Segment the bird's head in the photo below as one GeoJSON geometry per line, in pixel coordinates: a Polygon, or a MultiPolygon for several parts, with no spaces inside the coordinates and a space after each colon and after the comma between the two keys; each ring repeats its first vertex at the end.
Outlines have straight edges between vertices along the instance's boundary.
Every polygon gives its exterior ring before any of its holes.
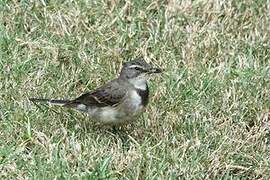
{"type": "Polygon", "coordinates": [[[129,81],[130,83],[135,84],[145,84],[148,77],[153,74],[160,73],[163,71],[159,68],[154,67],[150,64],[145,61],[142,57],[139,58],[135,59],[124,63],[120,74],[120,77],[129,81]]]}

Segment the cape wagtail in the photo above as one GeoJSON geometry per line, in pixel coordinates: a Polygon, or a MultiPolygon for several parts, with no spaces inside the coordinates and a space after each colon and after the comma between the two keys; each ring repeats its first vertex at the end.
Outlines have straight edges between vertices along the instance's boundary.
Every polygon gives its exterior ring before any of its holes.
{"type": "Polygon", "coordinates": [[[137,58],[137,59],[124,63],[120,73],[119,77],[90,92],[84,94],[73,100],[55,100],[51,99],[31,98],[29,99],[33,102],[42,102],[55,105],[58,105],[69,108],[73,108],[86,113],[93,119],[101,123],[115,126],[125,124],[132,121],[136,119],[137,116],[141,114],[148,103],[149,97],[149,91],[147,83],[147,79],[149,75],[162,72],[162,70],[154,67],[146,62],[143,58],[137,58]]]}

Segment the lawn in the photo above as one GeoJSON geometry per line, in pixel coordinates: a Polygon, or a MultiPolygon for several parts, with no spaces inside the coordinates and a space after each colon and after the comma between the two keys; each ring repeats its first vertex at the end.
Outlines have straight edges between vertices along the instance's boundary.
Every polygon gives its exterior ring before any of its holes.
{"type": "Polygon", "coordinates": [[[270,173],[270,0],[187,0],[125,1],[119,0],[97,1],[93,0],[63,1],[49,0],[29,1],[1,0],[0,6],[0,179],[119,179],[270,179],[270,173]],[[151,99],[145,113],[134,123],[115,133],[93,122],[87,115],[66,108],[41,105],[37,106],[29,101],[28,97],[67,98],[74,98],[100,85],[117,76],[123,62],[130,60],[141,55],[148,61],[166,70],[163,74],[152,79],[150,83],[151,99]]]}

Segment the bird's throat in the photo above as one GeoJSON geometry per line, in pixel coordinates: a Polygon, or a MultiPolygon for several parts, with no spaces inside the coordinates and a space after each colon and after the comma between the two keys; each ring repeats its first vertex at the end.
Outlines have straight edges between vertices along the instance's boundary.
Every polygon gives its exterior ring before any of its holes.
{"type": "Polygon", "coordinates": [[[145,79],[141,78],[135,78],[133,79],[129,79],[129,81],[136,89],[145,90],[147,89],[147,81],[145,79]]]}

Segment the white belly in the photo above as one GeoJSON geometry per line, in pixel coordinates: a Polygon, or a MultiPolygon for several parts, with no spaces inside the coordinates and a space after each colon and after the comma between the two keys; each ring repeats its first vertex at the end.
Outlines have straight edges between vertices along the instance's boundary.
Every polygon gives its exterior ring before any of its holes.
{"type": "Polygon", "coordinates": [[[121,104],[116,107],[110,107],[112,106],[107,107],[97,108],[99,107],[89,108],[87,112],[88,112],[89,116],[99,122],[107,124],[119,124],[126,123],[135,119],[133,118],[135,117],[141,113],[143,109],[143,107],[141,103],[141,98],[137,93],[135,90],[130,92],[130,93],[127,97],[121,104]]]}
{"type": "Polygon", "coordinates": [[[141,98],[135,90],[133,91],[131,91],[130,96],[131,97],[127,100],[128,102],[126,103],[129,108],[132,112],[130,113],[135,113],[135,114],[140,112],[141,111],[143,107],[142,104],[142,100],[141,98]]]}

